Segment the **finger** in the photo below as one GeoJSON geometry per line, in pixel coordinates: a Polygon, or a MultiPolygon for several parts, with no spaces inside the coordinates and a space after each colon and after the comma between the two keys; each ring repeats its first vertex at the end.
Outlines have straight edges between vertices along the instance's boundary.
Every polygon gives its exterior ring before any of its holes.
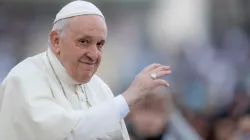
{"type": "Polygon", "coordinates": [[[168,87],[169,87],[169,85],[167,81],[162,79],[157,79],[153,81],[153,87],[163,86],[168,87]]]}
{"type": "Polygon", "coordinates": [[[151,70],[152,71],[149,71],[153,73],[154,72],[158,73],[156,72],[162,71],[166,71],[170,70],[170,66],[164,66],[162,65],[156,68],[151,70]]]}
{"type": "Polygon", "coordinates": [[[161,78],[167,75],[169,75],[173,72],[170,70],[166,70],[168,71],[161,71],[155,74],[157,75],[156,78],[157,79],[161,78]]]}
{"type": "Polygon", "coordinates": [[[146,72],[151,71],[151,70],[156,68],[162,65],[160,64],[152,64],[147,67],[145,68],[144,69],[142,72],[146,72]]]}
{"type": "Polygon", "coordinates": [[[171,68],[171,66],[164,66],[164,70],[170,70],[171,68]]]}

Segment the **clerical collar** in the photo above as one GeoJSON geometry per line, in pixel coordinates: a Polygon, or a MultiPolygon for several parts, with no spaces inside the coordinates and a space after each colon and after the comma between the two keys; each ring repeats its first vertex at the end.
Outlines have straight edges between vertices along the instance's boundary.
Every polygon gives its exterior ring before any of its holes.
{"type": "Polygon", "coordinates": [[[77,85],[81,84],[72,79],[66,70],[61,63],[57,58],[50,48],[48,48],[48,57],[54,70],[56,75],[58,76],[59,80],[60,80],[67,84],[72,85],[77,85]]]}

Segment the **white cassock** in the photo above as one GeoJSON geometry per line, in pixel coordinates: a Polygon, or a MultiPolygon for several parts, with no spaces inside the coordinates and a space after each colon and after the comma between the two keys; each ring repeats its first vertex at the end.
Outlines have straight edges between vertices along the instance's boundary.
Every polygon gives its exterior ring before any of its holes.
{"type": "MultiPolygon", "coordinates": [[[[0,140],[128,140],[129,138],[124,122],[120,115],[119,105],[117,105],[118,97],[113,98],[113,94],[108,86],[98,77],[94,75],[88,84],[80,85],[71,79],[64,68],[49,48],[47,53],[43,53],[33,57],[28,58],[20,63],[15,67],[11,71],[2,83],[0,87],[0,140]],[[87,97],[92,107],[88,107],[86,100],[87,97]]],[[[119,98],[120,101],[125,98],[119,98]]]]}

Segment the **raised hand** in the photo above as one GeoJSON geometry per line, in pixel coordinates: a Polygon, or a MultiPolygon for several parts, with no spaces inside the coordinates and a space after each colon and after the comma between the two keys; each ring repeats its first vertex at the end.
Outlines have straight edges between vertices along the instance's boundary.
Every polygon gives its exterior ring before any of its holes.
{"type": "Polygon", "coordinates": [[[164,86],[168,87],[170,85],[164,80],[159,78],[161,78],[167,75],[171,74],[170,66],[166,66],[158,64],[153,64],[149,66],[148,66],[137,75],[132,83],[128,89],[122,94],[130,107],[131,107],[138,101],[148,95],[150,91],[156,87],[160,86],[164,86]]]}

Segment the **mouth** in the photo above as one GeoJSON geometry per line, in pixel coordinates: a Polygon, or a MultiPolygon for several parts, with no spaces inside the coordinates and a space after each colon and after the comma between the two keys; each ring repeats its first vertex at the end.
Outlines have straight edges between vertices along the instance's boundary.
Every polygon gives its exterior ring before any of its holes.
{"type": "Polygon", "coordinates": [[[79,60],[79,62],[84,64],[92,66],[93,65],[95,65],[95,62],[88,62],[79,60]]]}

